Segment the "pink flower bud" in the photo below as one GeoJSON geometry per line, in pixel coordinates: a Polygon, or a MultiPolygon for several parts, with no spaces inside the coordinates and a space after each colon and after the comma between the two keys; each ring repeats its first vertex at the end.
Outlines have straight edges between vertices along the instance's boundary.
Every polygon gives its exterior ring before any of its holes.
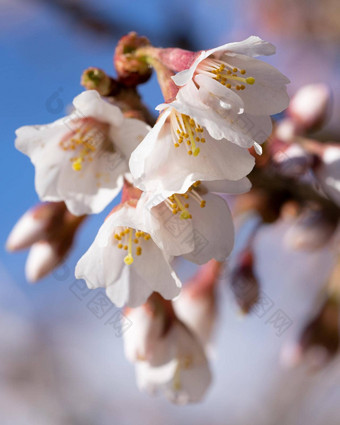
{"type": "Polygon", "coordinates": [[[275,130],[275,137],[281,141],[286,143],[290,143],[293,142],[294,138],[298,132],[298,127],[295,121],[288,117],[282,120],[276,125],[275,130]]]}
{"type": "Polygon", "coordinates": [[[231,288],[237,302],[242,312],[246,314],[250,312],[259,299],[259,295],[260,291],[259,284],[253,270],[254,262],[253,253],[248,248],[240,254],[236,265],[231,272],[230,279],[231,288]]]}
{"type": "Polygon", "coordinates": [[[150,46],[149,40],[145,37],[138,36],[136,32],[130,32],[130,33],[122,37],[117,45],[114,56],[114,64],[120,81],[124,83],[127,86],[134,86],[146,82],[150,77],[152,73],[152,70],[147,62],[140,57],[135,55],[136,50],[142,47],[150,46]]]}
{"type": "Polygon", "coordinates": [[[320,150],[319,161],[314,169],[314,172],[324,192],[340,207],[340,146],[336,145],[324,145],[320,144],[320,150]]]}
{"type": "Polygon", "coordinates": [[[300,145],[296,144],[282,144],[281,149],[274,154],[272,159],[277,166],[280,173],[286,176],[296,178],[304,175],[309,169],[313,163],[313,156],[307,153],[300,145]]]}
{"type": "Polygon", "coordinates": [[[39,280],[51,272],[61,262],[62,258],[58,254],[55,247],[51,244],[47,242],[38,242],[33,245],[30,250],[26,263],[25,271],[27,280],[33,283],[39,280]]]}
{"type": "Polygon", "coordinates": [[[14,251],[31,247],[29,255],[26,264],[26,276],[29,281],[35,282],[48,274],[64,260],[72,246],[74,237],[80,225],[86,216],[75,216],[70,213],[63,202],[54,203],[52,202],[39,205],[24,214],[12,231],[7,241],[7,250],[14,251]]]}
{"type": "Polygon", "coordinates": [[[65,213],[66,209],[65,204],[61,202],[62,203],[50,203],[40,204],[26,212],[18,221],[12,230],[7,240],[6,247],[9,251],[15,251],[27,248],[36,242],[47,237],[50,232],[61,223],[62,217],[65,213]]]}
{"type": "Polygon", "coordinates": [[[337,219],[332,217],[328,217],[322,209],[306,209],[287,232],[285,236],[285,241],[291,248],[301,250],[312,251],[320,248],[329,242],[335,231],[337,224],[337,219]]]}
{"type": "Polygon", "coordinates": [[[323,84],[313,84],[302,87],[291,100],[288,109],[288,113],[291,117],[300,127],[305,132],[316,130],[324,125],[330,113],[331,107],[331,93],[328,87],[323,84]]]}
{"type": "Polygon", "coordinates": [[[194,52],[177,48],[167,48],[163,49],[158,49],[158,56],[162,63],[170,69],[175,72],[179,72],[188,69],[194,63],[195,59],[199,56],[200,52],[194,52]]]}
{"type": "Polygon", "coordinates": [[[325,301],[317,313],[304,327],[297,342],[286,346],[282,352],[281,356],[281,360],[284,365],[290,367],[297,366],[304,358],[314,370],[323,367],[338,351],[340,346],[339,329],[339,306],[337,301],[329,296],[325,301]]]}

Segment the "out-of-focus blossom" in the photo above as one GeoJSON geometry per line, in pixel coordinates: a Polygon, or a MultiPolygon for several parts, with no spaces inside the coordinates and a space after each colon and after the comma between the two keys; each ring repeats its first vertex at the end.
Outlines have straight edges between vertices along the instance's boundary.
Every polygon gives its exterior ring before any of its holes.
{"type": "Polygon", "coordinates": [[[254,165],[254,159],[247,150],[227,140],[216,140],[211,137],[204,128],[192,118],[169,105],[162,113],[154,127],[134,151],[131,156],[129,166],[137,187],[147,192],[160,193],[167,197],[175,193],[185,193],[195,181],[228,180],[236,181],[243,178],[251,171],[254,165]]]}
{"type": "Polygon", "coordinates": [[[210,343],[217,316],[217,286],[221,270],[222,264],[212,260],[205,265],[199,268],[197,272],[184,286],[178,298],[172,302],[178,318],[189,327],[200,340],[204,347],[208,347],[210,343]]]}
{"type": "Polygon", "coordinates": [[[329,87],[321,83],[319,84],[312,84],[304,86],[298,90],[291,100],[287,112],[288,114],[295,123],[299,132],[316,130],[324,125],[329,116],[331,108],[331,93],[329,87]]]}
{"type": "Polygon", "coordinates": [[[286,144],[280,143],[280,149],[274,154],[272,158],[280,173],[281,174],[290,177],[294,177],[296,178],[305,175],[312,165],[313,163],[313,157],[304,150],[300,145],[296,144],[286,144]]]}
{"type": "Polygon", "coordinates": [[[287,244],[294,249],[300,249],[308,251],[318,249],[328,243],[334,234],[337,226],[337,220],[331,217],[327,217],[327,214],[320,208],[306,208],[300,215],[297,220],[294,221],[292,226],[286,233],[284,239],[287,244]]]}
{"type": "Polygon", "coordinates": [[[340,207],[340,146],[336,145],[327,145],[323,147],[322,152],[320,158],[321,159],[314,168],[314,172],[323,191],[340,207]]]}
{"type": "Polygon", "coordinates": [[[262,55],[271,55],[275,53],[275,46],[255,36],[252,36],[240,42],[229,43],[210,50],[201,52],[189,69],[177,73],[173,79],[178,86],[186,86],[192,79],[199,87],[199,92],[203,103],[208,101],[208,105],[212,103],[222,112],[228,104],[232,109],[236,103],[238,109],[254,115],[270,115],[280,112],[288,106],[288,96],[286,90],[286,85],[290,80],[272,66],[253,58],[262,55]],[[237,97],[242,100],[236,101],[237,97]]]}
{"type": "Polygon", "coordinates": [[[165,299],[172,299],[179,293],[181,284],[169,263],[169,257],[155,244],[146,228],[142,210],[126,203],[108,217],[100,228],[94,241],[88,250],[77,263],[75,274],[78,279],[84,279],[90,289],[105,287],[108,296],[114,304],[120,307],[125,304],[132,307],[138,306],[144,303],[153,291],[159,292],[165,299]]]}
{"type": "Polygon", "coordinates": [[[194,335],[175,315],[171,307],[157,296],[153,295],[146,305],[133,310],[128,310],[127,315],[133,321],[135,329],[133,333],[128,332],[124,334],[125,346],[126,353],[129,359],[136,364],[137,384],[141,390],[153,394],[161,392],[171,401],[178,404],[186,404],[200,401],[204,396],[211,381],[211,372],[202,346],[194,335]]]}
{"type": "Polygon", "coordinates": [[[254,255],[251,249],[247,248],[238,255],[234,265],[231,269],[229,278],[230,282],[230,286],[236,301],[241,310],[242,313],[246,314],[250,312],[259,299],[260,295],[260,289],[258,281],[254,271],[254,255]]]}
{"type": "Polygon", "coordinates": [[[101,212],[113,199],[122,187],[124,174],[128,172],[128,161],[131,153],[148,131],[148,126],[140,120],[124,118],[119,108],[103,100],[96,91],[92,90],[82,93],[73,100],[75,110],[70,116],[60,119],[51,124],[42,126],[27,126],[19,128],[16,132],[17,137],[16,144],[17,149],[29,156],[36,169],[35,184],[38,195],[42,200],[51,201],[64,201],[71,212],[77,215],[101,212]]]}
{"type": "Polygon", "coordinates": [[[281,357],[282,362],[285,366],[292,367],[300,363],[305,357],[311,367],[315,368],[319,368],[323,366],[338,352],[340,345],[340,331],[339,326],[340,316],[339,301],[329,296],[324,302],[315,315],[304,327],[297,342],[288,344],[283,349],[281,357]]]}
{"type": "Polygon", "coordinates": [[[13,229],[8,238],[6,246],[9,251],[15,251],[31,247],[26,264],[26,276],[29,281],[35,282],[48,274],[56,267],[63,262],[72,246],[74,237],[80,225],[85,217],[75,216],[68,212],[64,203],[51,203],[41,204],[26,212],[19,220],[13,229]]]}

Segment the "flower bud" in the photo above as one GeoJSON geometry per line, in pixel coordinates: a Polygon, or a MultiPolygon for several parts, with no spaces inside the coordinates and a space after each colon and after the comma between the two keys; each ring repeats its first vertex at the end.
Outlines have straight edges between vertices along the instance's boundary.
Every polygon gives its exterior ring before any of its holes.
{"type": "Polygon", "coordinates": [[[11,231],[6,243],[6,248],[10,251],[15,251],[25,249],[32,245],[34,243],[42,239],[46,238],[53,229],[60,224],[66,210],[65,204],[61,202],[62,203],[50,203],[40,204],[26,212],[19,220],[11,231]]]}
{"type": "Polygon", "coordinates": [[[280,173],[288,177],[296,178],[304,175],[308,171],[311,166],[313,162],[313,157],[305,151],[302,147],[297,144],[284,145],[283,147],[274,154],[272,158],[280,173]]]}
{"type": "Polygon", "coordinates": [[[134,86],[146,82],[150,77],[152,73],[152,70],[147,62],[141,57],[136,56],[135,52],[138,48],[150,46],[149,40],[145,37],[138,36],[136,32],[130,32],[130,33],[122,37],[117,45],[114,56],[114,64],[120,81],[127,86],[134,86]]]}
{"type": "Polygon", "coordinates": [[[51,203],[40,204],[26,213],[18,222],[12,231],[7,242],[7,249],[13,251],[26,248],[31,247],[26,264],[26,276],[28,281],[35,282],[48,274],[64,260],[72,246],[74,237],[85,216],[75,216],[69,212],[63,202],[51,203]]]}
{"type": "Polygon", "coordinates": [[[58,254],[55,247],[51,243],[45,242],[38,242],[33,245],[30,250],[26,263],[25,271],[27,280],[33,283],[39,280],[51,272],[55,268],[56,268],[62,259],[58,254]]]}
{"type": "Polygon", "coordinates": [[[285,118],[278,123],[275,128],[275,137],[281,141],[287,143],[291,143],[294,139],[298,132],[298,127],[296,123],[290,118],[285,118]]]}
{"type": "Polygon", "coordinates": [[[259,293],[260,291],[259,284],[253,270],[254,264],[254,259],[253,254],[250,249],[245,249],[238,257],[235,267],[231,270],[230,281],[231,288],[237,303],[244,314],[248,314],[259,300],[259,293]]]}
{"type": "Polygon", "coordinates": [[[340,147],[337,145],[323,145],[319,144],[322,146],[322,150],[319,156],[319,160],[314,169],[314,172],[322,188],[326,195],[331,199],[340,207],[340,147]]]}
{"type": "Polygon", "coordinates": [[[293,249],[311,251],[318,249],[325,245],[330,240],[334,233],[337,225],[337,220],[332,217],[328,217],[322,209],[310,208],[305,209],[285,235],[285,243],[293,249]]]}
{"type": "Polygon", "coordinates": [[[81,85],[85,87],[88,90],[95,90],[102,96],[106,96],[110,94],[113,90],[113,86],[117,83],[111,78],[102,70],[94,67],[90,67],[84,71],[81,77],[81,85]]]}
{"type": "Polygon", "coordinates": [[[290,102],[288,109],[288,114],[299,126],[303,132],[314,131],[322,127],[328,119],[331,108],[331,93],[328,87],[324,84],[310,84],[302,87],[293,97],[290,102]]]}
{"type": "Polygon", "coordinates": [[[313,368],[318,368],[322,367],[338,352],[340,344],[339,335],[339,305],[337,300],[329,296],[324,302],[314,318],[305,325],[296,344],[284,347],[281,357],[282,363],[289,367],[297,366],[305,357],[313,368]]]}

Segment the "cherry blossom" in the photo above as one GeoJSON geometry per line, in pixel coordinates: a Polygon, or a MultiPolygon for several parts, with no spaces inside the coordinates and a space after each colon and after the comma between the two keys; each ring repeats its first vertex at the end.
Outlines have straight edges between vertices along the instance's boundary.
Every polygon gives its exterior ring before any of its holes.
{"type": "Polygon", "coordinates": [[[40,199],[47,201],[64,201],[71,212],[77,215],[97,213],[103,210],[114,198],[122,187],[124,174],[128,172],[128,160],[131,153],[147,133],[148,126],[140,120],[124,118],[119,108],[103,100],[96,91],[91,90],[82,93],[74,99],[73,104],[76,110],[67,117],[60,119],[49,125],[37,126],[26,126],[19,128],[16,132],[17,137],[16,144],[17,149],[29,156],[36,169],[35,180],[35,186],[40,199]]]}
{"type": "Polygon", "coordinates": [[[169,263],[170,258],[157,247],[145,226],[140,210],[128,204],[124,204],[107,218],[99,230],[97,236],[88,250],[77,263],[75,274],[78,279],[84,279],[90,289],[101,287],[106,288],[106,292],[111,301],[119,307],[126,305],[133,307],[143,304],[153,291],[159,292],[165,299],[171,299],[178,295],[181,284],[169,263]]]}

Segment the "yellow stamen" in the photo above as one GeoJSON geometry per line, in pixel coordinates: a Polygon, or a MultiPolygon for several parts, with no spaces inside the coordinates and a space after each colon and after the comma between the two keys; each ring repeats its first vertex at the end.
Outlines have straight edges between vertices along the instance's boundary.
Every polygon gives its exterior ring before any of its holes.
{"type": "Polygon", "coordinates": [[[133,261],[132,252],[132,229],[130,228],[126,230],[128,230],[128,254],[124,259],[125,264],[130,265],[132,264],[134,260],[133,261]]]}
{"type": "Polygon", "coordinates": [[[182,211],[179,218],[186,219],[190,218],[190,214],[183,205],[179,199],[177,195],[173,195],[180,210],[182,211]]]}

